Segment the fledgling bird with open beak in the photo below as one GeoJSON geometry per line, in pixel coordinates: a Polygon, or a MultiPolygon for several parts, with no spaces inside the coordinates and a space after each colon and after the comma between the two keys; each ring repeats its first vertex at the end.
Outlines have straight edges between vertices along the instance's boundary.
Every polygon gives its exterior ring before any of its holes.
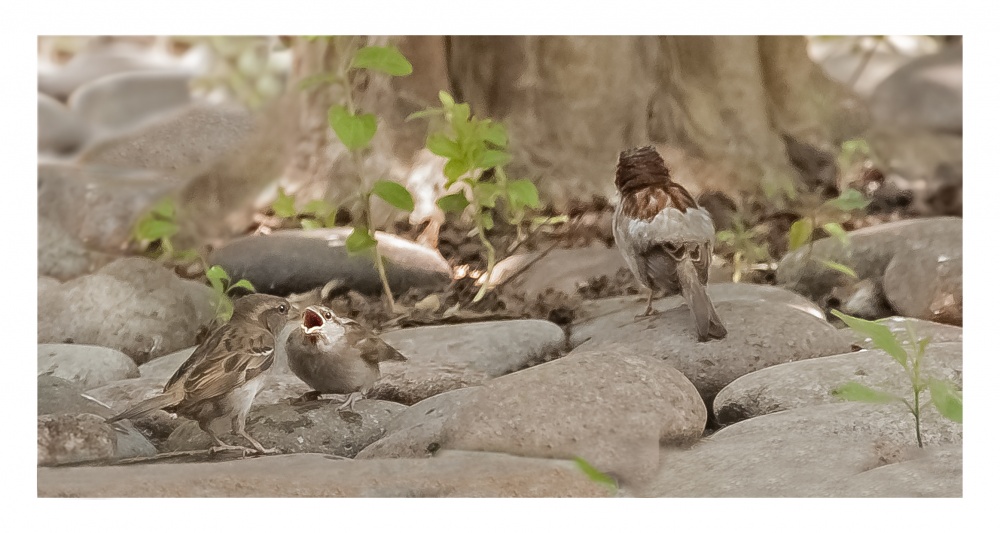
{"type": "Polygon", "coordinates": [[[665,291],[669,296],[680,292],[694,316],[698,342],[724,338],[727,333],[705,289],[714,244],[715,228],[709,213],[698,205],[688,191],[671,179],[664,161],[652,146],[645,146],[620,152],[614,183],[621,197],[613,216],[613,230],[615,241],[631,271],[641,283],[651,291],[644,317],[653,314],[652,301],[657,290],[665,291]]]}
{"type": "Polygon", "coordinates": [[[347,394],[349,399],[337,409],[343,414],[353,412],[354,403],[381,377],[379,363],[385,361],[407,361],[403,355],[354,320],[339,317],[328,308],[321,305],[313,305],[305,309],[302,318],[302,325],[291,332],[286,343],[289,367],[291,371],[314,390],[301,396],[296,402],[318,399],[321,394],[347,394]]]}
{"type": "Polygon", "coordinates": [[[166,384],[162,394],[147,399],[106,421],[110,423],[138,417],[158,409],[178,414],[197,421],[200,427],[212,437],[216,445],[210,448],[211,452],[233,449],[248,452],[246,447],[226,445],[218,436],[212,426],[219,419],[228,419],[232,433],[243,437],[261,454],[274,453],[278,450],[265,448],[245,431],[245,421],[254,399],[263,384],[266,372],[274,362],[276,337],[288,320],[292,305],[284,298],[262,294],[251,294],[235,300],[232,318],[213,332],[176,371],[166,384]]]}

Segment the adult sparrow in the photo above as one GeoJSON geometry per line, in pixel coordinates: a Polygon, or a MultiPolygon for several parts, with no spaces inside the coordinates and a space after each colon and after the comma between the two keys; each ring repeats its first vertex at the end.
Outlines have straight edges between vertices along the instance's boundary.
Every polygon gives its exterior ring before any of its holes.
{"type": "Polygon", "coordinates": [[[245,421],[254,399],[263,384],[265,373],[274,363],[275,338],[289,319],[289,313],[292,307],[286,299],[265,294],[251,294],[235,300],[232,319],[214,331],[177,370],[165,385],[162,394],[143,401],[108,420],[109,423],[137,417],[157,409],[175,413],[197,421],[200,427],[212,437],[216,445],[209,450],[213,452],[230,449],[249,451],[246,447],[226,445],[218,436],[211,425],[217,420],[228,418],[232,433],[244,437],[260,454],[275,453],[275,449],[267,449],[245,431],[245,421]]]}
{"type": "Polygon", "coordinates": [[[314,305],[304,309],[301,327],[292,330],[286,342],[286,349],[290,371],[315,390],[305,394],[296,401],[316,400],[321,394],[347,394],[349,399],[338,408],[342,415],[353,412],[354,403],[380,376],[379,363],[385,361],[406,361],[405,357],[360,324],[350,319],[339,317],[328,308],[321,305],[314,305]]]}
{"type": "Polygon", "coordinates": [[[724,338],[727,333],[705,290],[714,242],[715,228],[709,213],[698,205],[690,194],[682,186],[671,180],[664,161],[652,146],[645,146],[620,152],[614,183],[621,197],[613,217],[614,238],[629,268],[639,281],[651,291],[644,317],[653,314],[652,301],[656,290],[664,290],[669,295],[680,292],[694,316],[698,342],[724,338]]]}

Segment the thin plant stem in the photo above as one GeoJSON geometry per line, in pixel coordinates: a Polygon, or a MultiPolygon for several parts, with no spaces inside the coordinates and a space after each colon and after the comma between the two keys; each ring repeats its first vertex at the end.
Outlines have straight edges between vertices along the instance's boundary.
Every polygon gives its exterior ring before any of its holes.
{"type": "Polygon", "coordinates": [[[914,403],[911,409],[915,418],[916,428],[916,434],[919,449],[923,447],[920,423],[920,414],[919,397],[920,391],[916,384],[914,387],[914,403]]]}
{"type": "Polygon", "coordinates": [[[488,289],[490,280],[492,275],[495,264],[495,249],[485,236],[485,230],[480,222],[477,219],[477,232],[481,242],[487,251],[487,269],[486,274],[480,289],[477,293],[473,300],[474,303],[480,301],[485,295],[488,289]]]}

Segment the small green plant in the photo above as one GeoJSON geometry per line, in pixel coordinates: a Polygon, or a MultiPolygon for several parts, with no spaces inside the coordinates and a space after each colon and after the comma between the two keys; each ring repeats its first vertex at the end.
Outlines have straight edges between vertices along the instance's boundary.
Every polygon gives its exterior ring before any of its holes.
{"type": "Polygon", "coordinates": [[[196,250],[191,249],[177,250],[173,243],[172,238],[179,232],[179,226],[176,219],[177,211],[173,199],[169,197],[165,197],[152,206],[149,210],[139,217],[133,227],[132,234],[132,239],[138,243],[142,249],[154,256],[159,261],[193,262],[200,257],[196,250]]]}
{"type": "Polygon", "coordinates": [[[899,402],[903,403],[914,417],[918,447],[924,447],[921,431],[921,412],[927,405],[921,405],[921,395],[925,390],[929,390],[932,404],[946,419],[962,423],[962,396],[953,383],[939,379],[927,379],[920,373],[925,351],[930,341],[928,337],[917,339],[911,323],[906,324],[909,339],[902,341],[897,338],[888,327],[882,324],[850,316],[833,309],[832,313],[843,321],[852,329],[871,338],[874,346],[884,351],[903,368],[911,384],[913,398],[904,398],[891,393],[870,388],[857,382],[849,382],[835,389],[832,394],[846,400],[880,404],[899,402]]]}
{"type": "Polygon", "coordinates": [[[486,233],[494,227],[495,215],[500,214],[509,223],[519,228],[530,208],[538,208],[540,204],[537,188],[529,179],[508,179],[503,167],[512,160],[508,148],[508,135],[504,126],[489,119],[481,119],[472,115],[469,103],[456,103],[448,92],[442,91],[438,94],[441,106],[414,113],[407,120],[425,117],[435,118],[426,143],[428,151],[447,159],[444,169],[447,189],[462,188],[438,199],[437,204],[444,212],[460,214],[469,209],[474,225],[473,231],[487,252],[487,269],[480,288],[472,302],[478,302],[485,296],[497,259],[495,250],[486,233]],[[497,204],[502,201],[502,208],[497,204]]]}
{"type": "Polygon", "coordinates": [[[278,197],[271,205],[272,210],[276,216],[285,219],[297,219],[303,229],[313,229],[331,227],[335,226],[337,211],[337,207],[328,201],[320,199],[312,200],[300,209],[295,208],[295,196],[287,195],[282,187],[278,188],[278,197]]]}
{"type": "Polygon", "coordinates": [[[616,495],[619,488],[617,482],[612,478],[599,470],[582,458],[577,456],[573,460],[583,473],[590,479],[608,489],[611,495],[616,495]]]}
{"type": "Polygon", "coordinates": [[[738,283],[741,279],[745,270],[753,264],[772,260],[766,245],[762,244],[764,237],[756,227],[748,227],[742,219],[736,219],[733,224],[732,229],[719,231],[716,235],[716,241],[732,250],[734,271],[732,279],[734,283],[738,283]]]}
{"type": "Polygon", "coordinates": [[[231,279],[227,272],[219,265],[214,265],[206,270],[205,274],[214,292],[214,298],[216,302],[216,321],[223,323],[227,322],[231,319],[234,308],[231,296],[232,292],[237,289],[244,289],[250,292],[256,292],[254,286],[247,279],[241,279],[236,282],[231,284],[231,279]]]}
{"type": "MultiPolygon", "coordinates": [[[[334,40],[334,47],[340,49],[341,60],[334,71],[321,73],[302,81],[299,87],[307,89],[326,83],[341,84],[343,91],[343,102],[330,106],[327,116],[328,123],[337,137],[351,153],[355,168],[358,172],[360,216],[355,219],[352,232],[346,241],[346,248],[350,254],[371,254],[382,284],[387,305],[390,311],[396,307],[386,274],[384,260],[377,246],[371,214],[371,198],[375,195],[399,210],[413,211],[414,203],[411,195],[401,184],[383,180],[377,181],[369,188],[365,187],[366,180],[362,174],[363,151],[369,147],[377,129],[377,119],[374,114],[361,112],[356,106],[353,95],[357,72],[363,70],[397,76],[406,76],[412,73],[412,64],[393,46],[368,46],[356,49],[357,38],[341,37],[324,37],[334,40]]],[[[322,204],[310,203],[303,211],[309,211],[311,205],[313,216],[307,218],[314,222],[304,222],[303,227],[331,226],[337,210],[322,204]]],[[[306,38],[313,41],[318,37],[306,38]]]]}
{"type": "Polygon", "coordinates": [[[825,201],[814,209],[810,209],[808,215],[800,218],[793,223],[789,231],[789,252],[808,244],[807,261],[815,259],[825,266],[857,279],[857,274],[849,266],[826,259],[813,257],[813,241],[812,236],[815,228],[821,228],[828,235],[837,239],[844,246],[849,246],[849,236],[841,224],[850,218],[852,212],[865,208],[870,203],[859,190],[852,189],[846,189],[839,197],[825,201]]]}

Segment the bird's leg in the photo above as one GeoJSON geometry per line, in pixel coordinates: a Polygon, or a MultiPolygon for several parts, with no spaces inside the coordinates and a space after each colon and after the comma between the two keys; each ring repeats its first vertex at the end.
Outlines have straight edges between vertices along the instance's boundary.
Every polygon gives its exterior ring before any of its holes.
{"type": "Polygon", "coordinates": [[[199,427],[208,434],[215,441],[215,446],[210,447],[208,451],[211,454],[217,454],[226,451],[234,450],[239,451],[245,456],[250,450],[243,446],[229,445],[222,441],[214,431],[209,427],[209,423],[205,423],[199,422],[199,427]]]}
{"type": "Polygon", "coordinates": [[[643,313],[635,316],[637,317],[634,318],[638,319],[659,314],[659,311],[653,309],[652,305],[655,293],[655,291],[651,289],[647,303],[647,307],[643,313]]]}
{"type": "Polygon", "coordinates": [[[354,405],[357,400],[363,398],[363,393],[359,392],[355,392],[350,394],[345,402],[340,406],[337,409],[338,414],[345,420],[350,421],[361,421],[361,416],[354,411],[354,405]]]}
{"type": "Polygon", "coordinates": [[[245,418],[241,416],[237,415],[232,418],[233,428],[233,433],[237,435],[241,436],[251,443],[254,448],[262,455],[278,453],[280,451],[276,448],[266,448],[259,442],[246,432],[245,427],[245,418]]]}
{"type": "Polygon", "coordinates": [[[289,405],[295,406],[302,405],[314,401],[319,400],[322,394],[318,391],[314,390],[303,394],[299,397],[291,400],[289,405]]]}

